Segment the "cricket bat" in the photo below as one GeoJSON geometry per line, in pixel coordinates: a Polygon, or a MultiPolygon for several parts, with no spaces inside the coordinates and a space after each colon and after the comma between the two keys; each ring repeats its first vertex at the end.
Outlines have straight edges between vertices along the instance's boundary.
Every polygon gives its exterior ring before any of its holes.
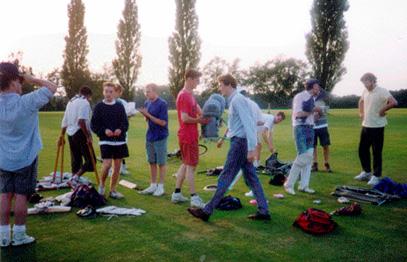
{"type": "Polygon", "coordinates": [[[119,181],[119,184],[127,188],[132,189],[136,189],[137,187],[137,185],[129,181],[123,179],[119,181]]]}

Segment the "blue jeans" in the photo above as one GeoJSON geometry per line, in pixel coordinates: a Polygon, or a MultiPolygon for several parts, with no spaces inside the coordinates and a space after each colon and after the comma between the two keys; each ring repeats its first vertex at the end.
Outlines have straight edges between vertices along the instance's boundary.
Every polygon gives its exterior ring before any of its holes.
{"type": "Polygon", "coordinates": [[[302,154],[309,150],[309,149],[314,148],[314,131],[313,126],[309,125],[299,125],[294,127],[294,135],[297,152],[298,155],[302,154]]]}
{"type": "Polygon", "coordinates": [[[230,185],[240,169],[242,169],[244,178],[248,183],[253,192],[258,204],[258,211],[262,214],[268,214],[268,207],[261,184],[256,174],[255,169],[252,163],[247,161],[247,155],[248,151],[247,146],[247,138],[232,137],[231,143],[224,168],[218,180],[217,189],[212,199],[206,205],[203,210],[206,214],[211,215],[216,207],[219,203],[230,185]]]}

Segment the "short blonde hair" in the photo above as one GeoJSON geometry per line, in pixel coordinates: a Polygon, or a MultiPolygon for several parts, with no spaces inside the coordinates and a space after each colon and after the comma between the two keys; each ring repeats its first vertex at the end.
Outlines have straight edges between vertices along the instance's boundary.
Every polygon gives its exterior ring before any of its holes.
{"type": "Polygon", "coordinates": [[[158,85],[154,83],[150,83],[146,85],[145,88],[145,89],[150,88],[153,92],[157,92],[158,90],[158,85]]]}
{"type": "Polygon", "coordinates": [[[104,88],[107,87],[112,87],[114,90],[116,87],[117,86],[113,83],[111,82],[104,82],[102,87],[104,88]]]}

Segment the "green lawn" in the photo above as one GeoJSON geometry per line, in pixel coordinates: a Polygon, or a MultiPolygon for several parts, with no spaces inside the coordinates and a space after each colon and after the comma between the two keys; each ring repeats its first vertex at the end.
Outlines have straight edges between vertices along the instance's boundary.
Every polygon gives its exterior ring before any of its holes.
{"type": "MultiPolygon", "coordinates": [[[[254,207],[248,204],[249,199],[243,195],[248,190],[242,181],[238,182],[232,194],[242,200],[244,208],[237,211],[215,212],[207,224],[187,214],[187,204],[175,205],[169,201],[176,180],[170,175],[178,169],[179,161],[173,159],[169,162],[165,196],[160,198],[140,195],[133,191],[120,187],[126,198],[122,200],[109,200],[109,204],[127,207],[143,208],[148,213],[140,217],[117,217],[110,220],[104,217],[88,220],[77,217],[75,213],[57,214],[30,216],[28,220],[28,232],[37,238],[37,244],[25,247],[1,249],[1,262],[10,259],[25,261],[236,261],[407,261],[407,201],[403,200],[378,207],[363,203],[363,214],[358,217],[334,217],[339,226],[335,233],[320,237],[311,236],[291,226],[297,215],[308,207],[315,207],[330,211],[342,206],[329,193],[338,185],[366,185],[352,179],[361,171],[357,152],[359,139],[360,125],[356,110],[331,110],[330,115],[330,129],[332,144],[331,165],[334,171],[333,175],[321,172],[312,175],[311,186],[318,192],[314,195],[299,194],[280,200],[271,198],[274,193],[284,193],[282,188],[268,185],[268,177],[261,175],[261,180],[270,203],[271,222],[249,221],[245,216],[256,211],[254,207]],[[316,199],[321,199],[322,203],[316,206],[311,202],[316,199]]],[[[402,183],[407,183],[407,109],[393,109],[388,114],[389,125],[386,129],[383,159],[383,175],[402,183]]],[[[127,161],[132,174],[125,178],[145,188],[149,182],[149,171],[145,158],[144,141],[146,125],[141,116],[132,119],[129,134],[130,157],[127,161]]],[[[44,147],[40,155],[39,175],[44,177],[52,170],[56,152],[55,142],[58,136],[62,113],[41,113],[40,126],[44,147]]],[[[296,157],[289,117],[275,129],[274,140],[281,160],[291,160],[296,157]]],[[[201,158],[198,170],[224,164],[228,143],[220,150],[210,143],[208,153],[201,158]]],[[[196,183],[201,197],[207,202],[213,194],[201,190],[205,185],[216,182],[216,178],[197,174],[196,183]]],[[[177,125],[175,112],[170,112],[169,151],[177,147],[176,134],[177,125]]],[[[63,194],[66,190],[41,193],[47,196],[63,194]]],[[[65,156],[66,170],[69,170],[69,151],[66,147],[65,156]]],[[[184,185],[183,192],[187,195],[188,189],[184,185]]],[[[267,152],[263,151],[263,161],[267,156],[267,152]]],[[[94,174],[86,174],[93,180],[94,174]]]]}

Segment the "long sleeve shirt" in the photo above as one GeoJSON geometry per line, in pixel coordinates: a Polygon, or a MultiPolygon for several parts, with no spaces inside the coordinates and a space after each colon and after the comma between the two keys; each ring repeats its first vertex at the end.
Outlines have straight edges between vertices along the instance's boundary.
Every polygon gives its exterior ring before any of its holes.
{"type": "Polygon", "coordinates": [[[251,113],[249,103],[247,99],[242,95],[235,90],[228,98],[229,109],[228,126],[228,137],[238,137],[247,139],[248,147],[248,151],[251,151],[255,149],[257,143],[256,130],[256,121],[251,113]]]}
{"type": "Polygon", "coordinates": [[[91,128],[94,133],[96,133],[99,138],[99,145],[120,145],[126,143],[126,134],[129,125],[127,116],[123,105],[117,102],[111,104],[107,104],[103,102],[99,102],[95,107],[91,121],[91,128]],[[117,137],[108,137],[105,133],[106,129],[110,129],[113,133],[116,129],[121,129],[121,135],[117,137]]]}
{"type": "Polygon", "coordinates": [[[30,93],[21,96],[15,93],[4,93],[0,94],[0,169],[7,171],[14,171],[31,165],[37,156],[42,146],[39,130],[39,125],[38,112],[40,108],[49,102],[53,95],[45,86],[30,93]]]}

